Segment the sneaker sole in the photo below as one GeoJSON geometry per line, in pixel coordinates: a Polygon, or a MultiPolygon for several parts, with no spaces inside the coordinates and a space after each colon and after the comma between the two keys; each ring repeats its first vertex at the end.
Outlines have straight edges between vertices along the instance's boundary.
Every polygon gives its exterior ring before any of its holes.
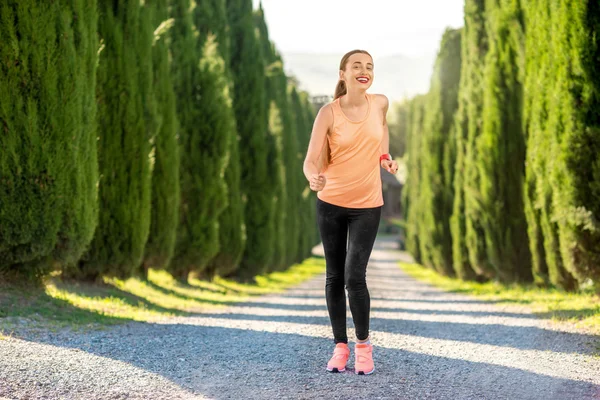
{"type": "Polygon", "coordinates": [[[354,372],[358,375],[368,375],[372,374],[375,370],[375,368],[374,368],[369,372],[365,373],[364,371],[356,371],[354,372]]]}
{"type": "Polygon", "coordinates": [[[347,369],[344,368],[340,370],[337,369],[339,368],[333,368],[331,369],[327,368],[326,367],[327,371],[336,373],[343,372],[347,369]]]}

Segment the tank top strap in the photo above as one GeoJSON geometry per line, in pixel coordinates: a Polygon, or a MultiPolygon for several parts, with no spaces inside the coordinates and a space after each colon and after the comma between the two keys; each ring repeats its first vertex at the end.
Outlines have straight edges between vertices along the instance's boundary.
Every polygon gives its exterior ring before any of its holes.
{"type": "Polygon", "coordinates": [[[331,102],[331,106],[334,117],[338,115],[341,111],[341,107],[339,103],[341,96],[331,102]]]}

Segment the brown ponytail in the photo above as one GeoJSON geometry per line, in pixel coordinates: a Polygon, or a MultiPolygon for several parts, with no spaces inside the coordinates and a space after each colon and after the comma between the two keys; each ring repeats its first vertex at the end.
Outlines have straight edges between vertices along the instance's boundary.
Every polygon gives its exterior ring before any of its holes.
{"type": "MultiPolygon", "coordinates": [[[[325,170],[329,164],[331,155],[328,140],[327,138],[321,154],[319,158],[318,167],[320,173],[325,170]]],[[[347,63],[351,55],[359,53],[369,55],[372,59],[372,56],[365,50],[361,50],[357,49],[349,52],[344,55],[341,60],[339,70],[344,71],[347,63]]],[[[334,101],[347,93],[347,89],[345,81],[340,79],[337,83],[334,94],[334,101]]]]}
{"type": "Polygon", "coordinates": [[[334,94],[334,100],[346,94],[347,92],[345,81],[341,80],[339,80],[336,86],[334,94]]]}

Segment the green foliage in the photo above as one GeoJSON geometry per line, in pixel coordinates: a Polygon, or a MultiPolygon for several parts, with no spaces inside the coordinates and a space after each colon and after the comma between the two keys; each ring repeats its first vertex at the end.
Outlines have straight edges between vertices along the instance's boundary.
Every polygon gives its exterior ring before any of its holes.
{"type": "Polygon", "coordinates": [[[150,225],[150,195],[151,175],[150,160],[151,144],[156,129],[154,101],[152,59],[153,26],[150,6],[140,6],[139,1],[127,1],[116,3],[99,2],[100,15],[98,29],[104,45],[99,61],[97,90],[98,112],[98,152],[100,173],[99,192],[100,211],[98,227],[89,250],[80,263],[80,272],[87,277],[94,277],[100,274],[109,274],[123,277],[131,275],[141,263],[150,225]]]}
{"type": "Polygon", "coordinates": [[[488,258],[487,253],[483,223],[484,216],[481,206],[482,199],[479,191],[481,178],[480,166],[478,163],[477,144],[482,133],[483,117],[483,100],[485,84],[483,71],[485,67],[485,60],[489,45],[489,39],[485,30],[486,10],[484,0],[466,0],[464,10],[465,16],[466,46],[471,46],[473,51],[465,62],[469,63],[468,80],[466,89],[469,100],[466,112],[468,125],[464,153],[464,177],[463,181],[465,225],[465,247],[468,251],[470,265],[478,274],[492,279],[495,275],[495,271],[488,258]]]}
{"type": "Polygon", "coordinates": [[[523,178],[525,147],[521,118],[524,48],[523,44],[524,36],[520,5],[512,0],[501,1],[487,0],[486,5],[486,33],[489,45],[483,68],[483,100],[481,112],[482,122],[480,133],[473,142],[474,150],[471,159],[477,172],[475,191],[471,196],[476,197],[476,201],[472,201],[472,212],[479,216],[477,223],[484,233],[477,240],[485,250],[486,268],[489,276],[505,282],[530,280],[531,276],[527,229],[523,201],[523,178]]]}
{"type": "Polygon", "coordinates": [[[157,131],[153,145],[152,154],[153,169],[152,174],[151,220],[150,231],[144,255],[144,271],[149,267],[158,268],[164,268],[169,264],[174,251],[178,220],[178,214],[180,198],[179,175],[179,151],[177,137],[177,123],[175,95],[171,75],[171,66],[169,61],[168,28],[173,22],[168,17],[167,0],[156,0],[154,6],[155,10],[153,26],[166,28],[164,32],[156,33],[154,38],[153,53],[153,83],[155,90],[156,101],[157,131]]]}
{"type": "Polygon", "coordinates": [[[396,159],[403,157],[406,151],[407,123],[409,103],[409,99],[405,99],[398,103],[394,103],[388,113],[387,123],[388,123],[390,142],[389,141],[390,153],[396,159]]]}
{"type": "Polygon", "coordinates": [[[450,220],[450,227],[452,239],[452,248],[453,268],[456,274],[460,279],[469,280],[475,279],[476,274],[471,266],[468,254],[468,250],[465,238],[466,232],[465,197],[464,177],[466,168],[465,161],[466,142],[468,138],[469,128],[470,93],[473,88],[473,76],[477,72],[474,65],[476,53],[472,53],[481,46],[477,20],[471,10],[470,14],[465,7],[465,25],[462,29],[461,52],[461,72],[459,88],[457,95],[458,107],[454,118],[453,137],[455,144],[456,158],[454,168],[454,179],[453,183],[454,191],[452,214],[450,220]]]}
{"type": "MultiPolygon", "coordinates": [[[[316,220],[316,193],[310,190],[308,183],[302,171],[302,181],[305,185],[302,191],[303,198],[305,198],[309,201],[310,207],[310,213],[308,217],[308,231],[311,236],[310,246],[307,250],[307,257],[310,256],[313,247],[321,242],[320,234],[316,220]]],[[[302,117],[304,120],[304,126],[307,128],[302,132],[306,133],[304,135],[300,134],[300,137],[304,137],[304,143],[303,148],[307,150],[311,135],[313,123],[316,117],[317,112],[314,107],[309,98],[309,94],[305,91],[299,92],[302,113],[302,117]]],[[[302,160],[305,158],[303,153],[302,160]]]]}
{"type": "Polygon", "coordinates": [[[424,110],[422,144],[412,150],[420,153],[421,162],[421,178],[418,182],[419,190],[419,206],[421,210],[421,218],[417,221],[422,261],[429,267],[437,269],[440,273],[450,276],[454,275],[452,264],[452,245],[450,229],[450,221],[453,205],[453,170],[455,159],[453,124],[454,115],[457,107],[457,93],[460,75],[461,57],[461,31],[448,29],[443,36],[424,110]]]}
{"type": "MultiPolygon", "coordinates": [[[[423,207],[422,196],[425,195],[421,190],[423,172],[423,155],[420,149],[422,148],[424,139],[423,129],[425,106],[427,99],[427,95],[419,95],[410,100],[407,121],[407,153],[405,156],[407,160],[408,175],[403,189],[402,196],[404,214],[406,230],[406,248],[413,256],[416,261],[420,263],[424,261],[423,243],[420,239],[420,230],[423,225],[423,207]]],[[[429,266],[432,260],[428,260],[429,266]]]]}
{"type": "MultiPolygon", "coordinates": [[[[240,180],[241,170],[239,154],[240,154],[239,145],[240,138],[237,134],[235,126],[232,126],[228,154],[229,152],[229,162],[225,170],[225,182],[227,186],[227,207],[221,214],[219,220],[219,251],[207,266],[208,276],[217,275],[223,277],[228,277],[235,274],[239,266],[245,247],[247,235],[244,219],[244,208],[245,198],[242,196],[240,188],[241,184],[240,180]]],[[[234,116],[232,115],[232,124],[235,124],[234,116]]]]}
{"type": "Polygon", "coordinates": [[[288,247],[292,242],[288,236],[288,220],[294,220],[294,215],[289,214],[289,204],[293,188],[286,180],[286,171],[290,167],[283,164],[284,137],[289,134],[289,117],[285,95],[286,85],[282,62],[276,55],[275,47],[270,40],[262,6],[254,12],[254,21],[265,67],[265,87],[266,91],[265,106],[268,112],[265,116],[268,129],[268,158],[267,163],[271,171],[270,187],[273,203],[270,208],[272,212],[271,217],[274,229],[273,245],[273,256],[270,263],[267,267],[267,271],[282,270],[286,267],[286,250],[293,250],[288,247]],[[278,78],[283,74],[283,84],[278,78]]]}
{"type": "Polygon", "coordinates": [[[591,282],[600,288],[600,227],[598,223],[600,215],[600,164],[597,156],[600,152],[600,132],[599,101],[600,77],[597,68],[599,54],[598,33],[600,26],[600,8],[596,2],[563,0],[550,7],[542,1],[530,1],[526,20],[533,27],[527,31],[527,72],[525,110],[528,139],[526,194],[527,211],[536,282],[543,284],[549,280],[552,284],[569,289],[576,287],[573,275],[579,283],[591,282]]]}
{"type": "Polygon", "coordinates": [[[268,157],[267,116],[265,84],[265,66],[258,39],[255,33],[251,0],[227,0],[227,12],[231,35],[230,65],[234,82],[233,100],[238,132],[240,136],[241,189],[247,200],[245,214],[247,242],[238,275],[241,280],[249,280],[265,271],[271,263],[273,254],[274,228],[272,204],[273,198],[272,172],[268,167],[267,161],[268,157]]]}
{"type": "Polygon", "coordinates": [[[299,233],[298,240],[298,246],[296,254],[296,260],[302,260],[310,255],[312,248],[315,244],[316,213],[314,192],[311,191],[303,172],[303,163],[310,138],[311,131],[310,118],[296,86],[290,83],[288,87],[290,107],[292,112],[292,121],[298,144],[298,150],[296,156],[289,159],[288,164],[295,162],[299,163],[299,168],[296,179],[297,185],[297,200],[298,229],[299,233]]]}
{"type": "Polygon", "coordinates": [[[284,133],[281,112],[275,101],[271,101],[269,110],[268,139],[269,152],[268,155],[268,163],[271,173],[271,184],[270,190],[274,190],[273,195],[273,202],[271,208],[274,227],[274,236],[271,245],[273,248],[273,253],[270,265],[266,268],[268,272],[286,269],[286,248],[288,244],[286,227],[288,216],[287,204],[288,200],[287,186],[285,180],[285,169],[282,158],[283,144],[283,137],[284,133]]]}
{"type": "Polygon", "coordinates": [[[179,22],[173,36],[173,63],[180,124],[180,149],[181,155],[180,174],[181,196],[180,213],[175,252],[170,269],[179,280],[186,280],[190,271],[202,273],[219,251],[219,217],[227,206],[227,189],[224,178],[225,168],[229,160],[229,144],[234,131],[229,92],[229,82],[225,73],[224,62],[219,53],[214,35],[210,35],[207,39],[199,42],[196,29],[192,22],[192,16],[185,7],[185,2],[177,1],[174,10],[174,16],[179,22]],[[202,48],[198,49],[199,43],[203,43],[202,48]]]}
{"type": "Polygon", "coordinates": [[[198,34],[198,45],[200,49],[212,34],[220,56],[224,61],[222,69],[221,85],[227,84],[226,102],[220,106],[226,107],[227,120],[227,132],[223,132],[229,139],[224,177],[226,188],[225,209],[218,215],[218,251],[205,267],[202,276],[212,279],[217,274],[221,276],[230,276],[237,270],[245,247],[246,237],[243,208],[245,200],[240,191],[240,185],[241,167],[239,161],[239,139],[231,100],[234,86],[229,65],[231,39],[227,17],[225,0],[203,0],[194,3],[192,15],[196,30],[198,34]]]}
{"type": "Polygon", "coordinates": [[[98,166],[96,152],[96,112],[95,93],[97,58],[97,10],[95,1],[76,0],[55,2],[33,0],[11,1],[0,3],[0,144],[0,265],[0,269],[11,269],[21,275],[36,277],[48,272],[53,261],[66,265],[76,262],[91,240],[97,223],[97,194],[98,166]]]}
{"type": "Polygon", "coordinates": [[[192,15],[195,27],[198,33],[199,45],[201,49],[205,42],[211,34],[215,36],[219,54],[224,59],[226,67],[228,66],[230,49],[230,40],[226,6],[226,0],[195,0],[192,15]]]}

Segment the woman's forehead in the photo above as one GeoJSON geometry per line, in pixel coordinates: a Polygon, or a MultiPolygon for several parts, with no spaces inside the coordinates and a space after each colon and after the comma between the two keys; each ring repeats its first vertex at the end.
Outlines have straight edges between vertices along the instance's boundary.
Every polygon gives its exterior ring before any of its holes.
{"type": "Polygon", "coordinates": [[[373,62],[371,58],[368,54],[360,53],[355,53],[349,57],[348,62],[350,64],[357,62],[360,62],[364,64],[373,64],[373,62]]]}

